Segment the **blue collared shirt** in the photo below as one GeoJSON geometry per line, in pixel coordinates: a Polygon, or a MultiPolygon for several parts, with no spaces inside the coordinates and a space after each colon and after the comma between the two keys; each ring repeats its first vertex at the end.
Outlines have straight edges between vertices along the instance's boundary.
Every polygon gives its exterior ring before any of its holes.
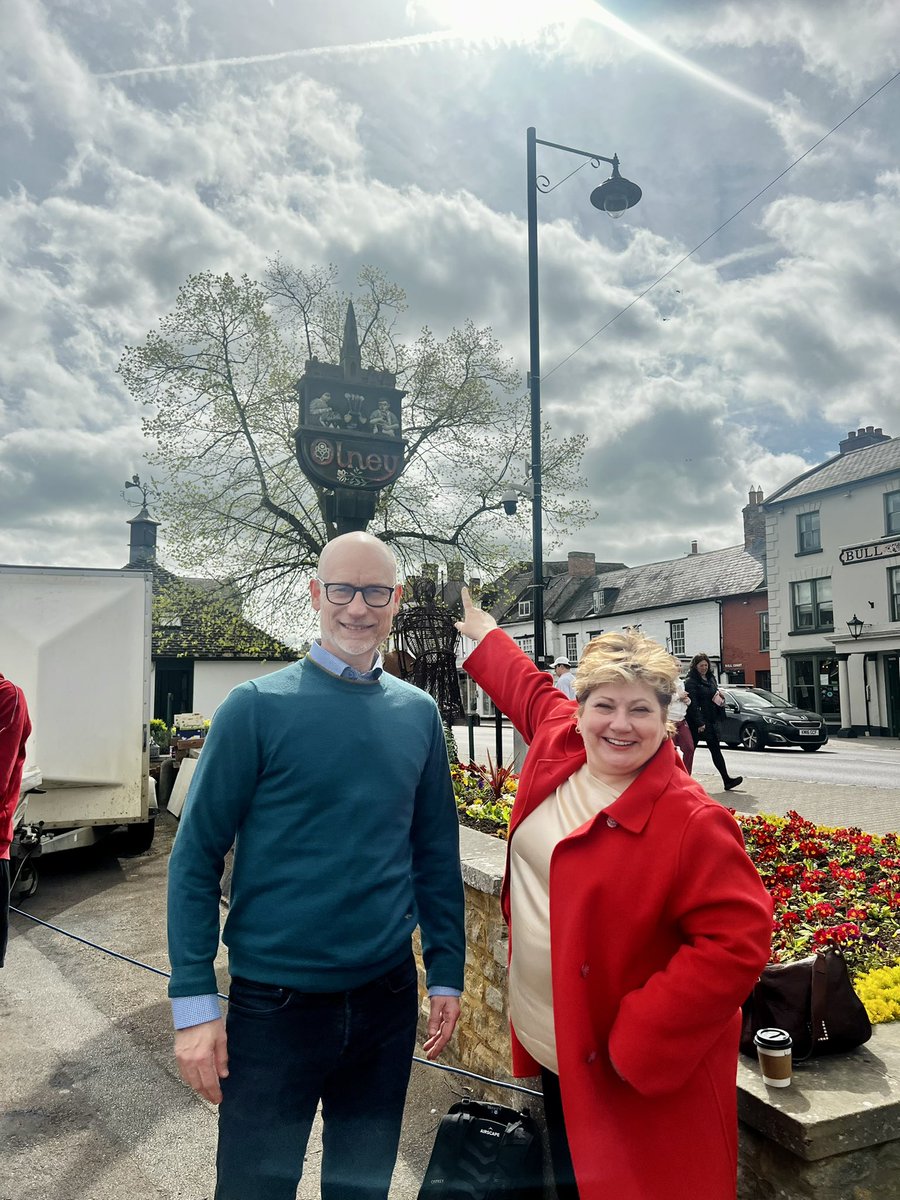
{"type": "MultiPolygon", "coordinates": [[[[177,1030],[218,1019],[221,1015],[219,997],[214,994],[189,997],[173,997],[171,1001],[174,1025],[177,1030]]],[[[310,645],[309,656],[316,665],[336,676],[351,680],[376,681],[384,671],[382,655],[377,651],[372,667],[367,672],[361,672],[323,647],[318,639],[310,645]]],[[[441,986],[433,986],[428,989],[428,996],[460,996],[459,990],[441,986]]]]}

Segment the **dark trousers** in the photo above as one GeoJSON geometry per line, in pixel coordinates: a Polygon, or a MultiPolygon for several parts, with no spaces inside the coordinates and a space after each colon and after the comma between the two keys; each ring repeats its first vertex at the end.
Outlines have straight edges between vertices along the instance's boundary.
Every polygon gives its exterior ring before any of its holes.
{"type": "Polygon", "coordinates": [[[310,1129],[320,1100],[323,1120],[322,1200],[385,1200],[396,1158],[416,1032],[418,997],[416,967],[411,954],[409,960],[383,977],[357,989],[336,993],[304,993],[236,978],[232,980],[227,1018],[229,1074],[222,1082],[223,1099],[220,1107],[215,1200],[294,1200],[310,1129]]]}
{"type": "Polygon", "coordinates": [[[543,1067],[541,1073],[545,1115],[552,1168],[558,1200],[578,1200],[579,1195],[566,1132],[560,1090],[559,1077],[543,1067]]]}
{"type": "Polygon", "coordinates": [[[727,784],[730,778],[721,748],[717,730],[713,724],[710,722],[705,725],[704,737],[714,765],[722,779],[723,784],[727,784]]]}

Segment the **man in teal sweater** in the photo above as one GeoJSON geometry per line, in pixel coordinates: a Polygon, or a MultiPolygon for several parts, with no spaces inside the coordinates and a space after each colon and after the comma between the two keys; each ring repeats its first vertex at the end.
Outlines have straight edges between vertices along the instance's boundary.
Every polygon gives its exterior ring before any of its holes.
{"type": "Polygon", "coordinates": [[[309,592],[320,619],[320,637],[302,662],[235,688],[217,711],[194,775],[169,865],[170,994],[176,1026],[176,1055],[182,1076],[197,1092],[220,1107],[216,1200],[294,1200],[312,1119],[320,1101],[324,1115],[323,1200],[385,1200],[395,1159],[415,1037],[418,1001],[410,934],[420,925],[430,1004],[425,1053],[434,1059],[447,1043],[457,1022],[465,956],[464,911],[456,818],[441,719],[430,696],[382,671],[379,647],[388,634],[400,600],[394,558],[384,544],[368,534],[351,532],[326,545],[309,592]],[[213,963],[218,949],[220,883],[225,855],[235,845],[229,911],[222,937],[228,948],[231,979],[227,1026],[220,1016],[213,963]]]}

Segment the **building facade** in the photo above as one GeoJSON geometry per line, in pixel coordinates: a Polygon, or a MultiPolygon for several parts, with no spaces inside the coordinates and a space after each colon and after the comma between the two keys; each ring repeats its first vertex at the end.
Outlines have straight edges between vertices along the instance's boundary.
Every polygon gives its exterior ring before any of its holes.
{"type": "Polygon", "coordinates": [[[768,634],[772,652],[772,689],[787,695],[795,704],[821,712],[835,731],[849,737],[863,734],[900,736],[900,438],[891,438],[871,426],[852,432],[840,443],[838,455],[789,482],[765,500],[769,601],[768,634]]]}

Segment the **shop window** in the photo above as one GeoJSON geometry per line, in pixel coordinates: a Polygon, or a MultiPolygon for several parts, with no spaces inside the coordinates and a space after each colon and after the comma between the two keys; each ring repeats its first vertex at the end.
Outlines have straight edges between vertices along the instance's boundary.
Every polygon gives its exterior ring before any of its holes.
{"type": "Polygon", "coordinates": [[[791,656],[790,663],[789,697],[792,703],[801,708],[820,713],[828,723],[840,723],[840,711],[838,681],[838,664],[836,658],[823,654],[791,656]]]}
{"type": "Polygon", "coordinates": [[[797,545],[799,554],[811,553],[821,550],[820,521],[820,515],[818,511],[799,514],[797,518],[797,545]]]}
{"type": "Polygon", "coordinates": [[[823,578],[792,583],[791,588],[793,621],[792,628],[793,632],[809,632],[830,631],[834,629],[831,578],[823,578]]]}
{"type": "Polygon", "coordinates": [[[771,670],[759,670],[755,672],[755,686],[767,690],[771,690],[771,670]]]}

